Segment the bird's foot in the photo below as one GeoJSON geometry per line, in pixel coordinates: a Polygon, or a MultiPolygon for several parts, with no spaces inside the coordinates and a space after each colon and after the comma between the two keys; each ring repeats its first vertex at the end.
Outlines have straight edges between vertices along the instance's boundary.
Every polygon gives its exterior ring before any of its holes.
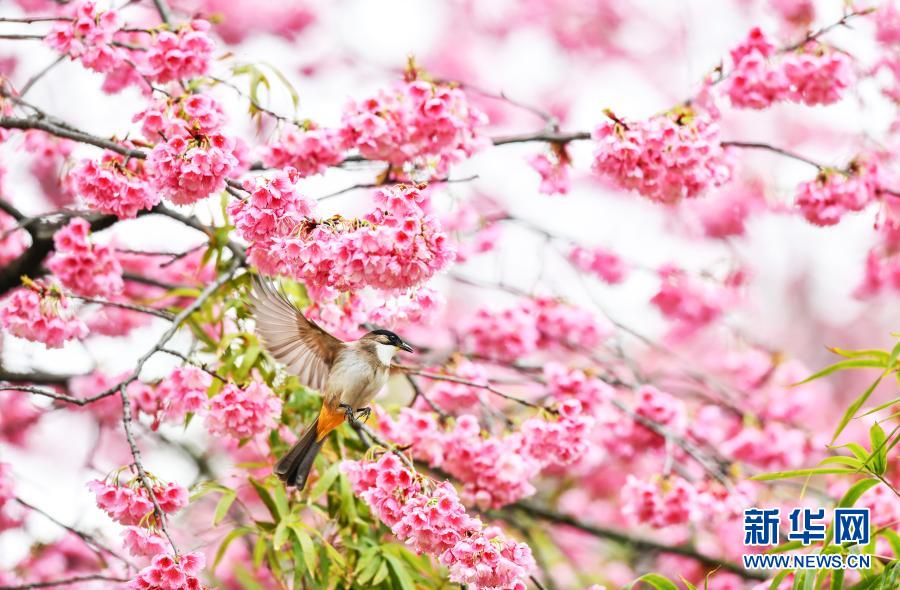
{"type": "Polygon", "coordinates": [[[360,424],[356,416],[357,410],[355,410],[348,404],[340,403],[338,407],[344,409],[347,421],[355,428],[359,428],[360,424]]]}
{"type": "Polygon", "coordinates": [[[372,411],[370,407],[364,407],[357,410],[359,417],[361,417],[364,422],[367,422],[370,416],[372,411]]]}

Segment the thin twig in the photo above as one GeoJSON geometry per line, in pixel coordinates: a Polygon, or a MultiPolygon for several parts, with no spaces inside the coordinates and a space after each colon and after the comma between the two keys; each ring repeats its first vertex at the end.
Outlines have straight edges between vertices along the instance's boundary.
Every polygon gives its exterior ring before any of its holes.
{"type": "Polygon", "coordinates": [[[129,579],[99,574],[88,574],[55,580],[29,583],[23,585],[7,586],[0,586],[0,590],[28,590],[40,588],[46,588],[73,584],[82,582],[97,581],[105,581],[122,583],[130,581],[129,579]]]}
{"type": "Polygon", "coordinates": [[[166,1],[167,0],[152,0],[155,6],[162,22],[166,24],[170,24],[172,20],[172,16],[171,11],[166,1]]]}
{"type": "Polygon", "coordinates": [[[128,303],[112,301],[89,297],[80,296],[71,294],[67,294],[68,297],[88,303],[111,307],[116,307],[137,312],[155,316],[171,321],[175,316],[171,313],[166,311],[128,303]]]}
{"type": "Polygon", "coordinates": [[[504,392],[497,389],[488,383],[481,383],[456,376],[430,372],[421,370],[413,367],[402,365],[393,365],[409,374],[421,376],[433,380],[446,381],[466,385],[475,388],[482,389],[502,398],[528,407],[553,413],[558,413],[554,409],[546,407],[504,392]]]}

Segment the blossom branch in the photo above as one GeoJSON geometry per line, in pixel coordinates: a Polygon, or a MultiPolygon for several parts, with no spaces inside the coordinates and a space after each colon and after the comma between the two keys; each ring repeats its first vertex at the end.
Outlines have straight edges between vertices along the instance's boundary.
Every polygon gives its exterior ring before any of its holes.
{"type": "Polygon", "coordinates": [[[128,578],[123,578],[98,574],[88,574],[61,579],[41,582],[35,582],[22,585],[6,586],[0,586],[0,590],[28,590],[40,588],[45,588],[68,585],[84,582],[97,581],[104,581],[124,583],[130,581],[128,578]]]}

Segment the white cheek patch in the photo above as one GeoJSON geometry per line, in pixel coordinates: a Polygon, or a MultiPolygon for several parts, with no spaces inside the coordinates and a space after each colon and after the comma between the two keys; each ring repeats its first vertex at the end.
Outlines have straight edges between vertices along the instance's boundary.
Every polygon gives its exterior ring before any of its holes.
{"type": "Polygon", "coordinates": [[[396,351],[396,346],[379,343],[375,343],[376,353],[379,360],[383,365],[390,365],[393,357],[396,351]]]}

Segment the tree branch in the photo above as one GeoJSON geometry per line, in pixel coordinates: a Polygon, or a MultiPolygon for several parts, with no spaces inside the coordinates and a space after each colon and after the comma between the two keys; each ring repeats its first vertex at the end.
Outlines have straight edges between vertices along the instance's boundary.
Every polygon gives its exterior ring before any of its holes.
{"type": "Polygon", "coordinates": [[[97,581],[106,581],[124,583],[129,581],[129,579],[98,574],[90,574],[49,581],[28,583],[23,585],[9,586],[0,586],[0,590],[30,590],[40,588],[46,588],[73,584],[82,582],[97,581]]]}

